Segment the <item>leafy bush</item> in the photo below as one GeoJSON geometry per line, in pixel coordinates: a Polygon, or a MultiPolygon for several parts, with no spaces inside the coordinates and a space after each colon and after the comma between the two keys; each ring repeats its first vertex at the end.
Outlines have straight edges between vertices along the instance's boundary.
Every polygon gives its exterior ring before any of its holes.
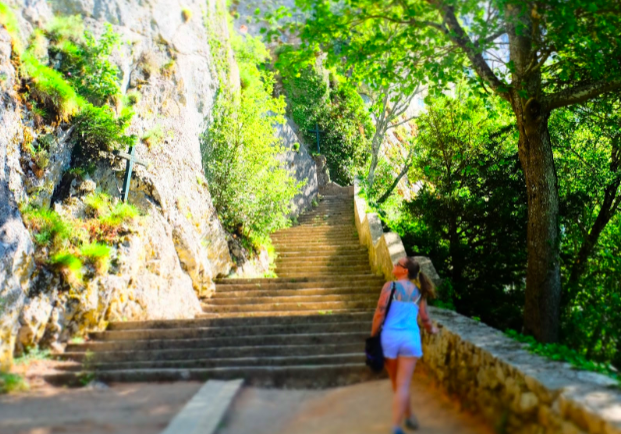
{"type": "Polygon", "coordinates": [[[133,111],[125,110],[118,118],[109,106],[97,107],[91,104],[86,104],[83,110],[74,119],[73,124],[75,128],[73,134],[78,140],[78,144],[74,151],[72,163],[73,166],[83,166],[87,165],[91,162],[93,157],[97,157],[100,151],[110,151],[118,149],[122,149],[135,144],[136,139],[136,135],[125,135],[124,132],[129,126],[133,115],[133,111]]]}
{"type": "Polygon", "coordinates": [[[369,138],[372,137],[374,129],[369,113],[356,89],[347,84],[346,80],[335,72],[330,72],[330,79],[326,80],[313,66],[300,71],[284,62],[278,62],[279,69],[287,96],[289,113],[298,126],[306,141],[314,152],[316,148],[316,135],[312,131],[318,126],[322,132],[320,136],[320,154],[325,155],[332,180],[342,185],[350,185],[357,173],[365,167],[368,156],[369,138]]]}
{"type": "Polygon", "coordinates": [[[448,286],[440,291],[442,303],[468,316],[478,316],[484,322],[501,329],[522,327],[523,286],[526,258],[526,201],[523,176],[521,172],[511,125],[506,123],[501,107],[468,94],[459,94],[454,98],[442,98],[431,101],[427,112],[418,119],[419,132],[411,175],[420,180],[420,189],[411,200],[398,203],[393,210],[382,211],[383,217],[391,229],[400,234],[408,254],[429,256],[448,286]]]}
{"type": "Polygon", "coordinates": [[[618,381],[621,388],[621,377],[616,369],[609,365],[602,363],[595,362],[586,358],[578,352],[562,344],[551,344],[539,343],[531,336],[527,336],[519,333],[513,330],[507,330],[506,335],[513,339],[528,345],[528,350],[531,352],[553,360],[566,362],[578,369],[596,372],[606,375],[618,381]]]}
{"type": "Polygon", "coordinates": [[[115,33],[110,25],[106,23],[106,30],[97,41],[90,31],[85,32],[79,44],[75,42],[77,38],[63,28],[57,31],[58,35],[55,43],[49,48],[53,57],[61,57],[59,70],[67,77],[77,91],[92,103],[96,105],[101,105],[109,102],[112,97],[120,92],[119,81],[120,73],[117,66],[109,62],[109,57],[114,49],[118,46],[120,39],[119,35],[115,33]],[[73,36],[67,38],[68,34],[73,36]]]}
{"type": "Polygon", "coordinates": [[[21,375],[4,372],[0,372],[0,394],[4,394],[8,393],[26,391],[30,388],[26,381],[21,375]]]}
{"type": "Polygon", "coordinates": [[[218,96],[211,123],[202,140],[203,161],[212,196],[221,220],[227,229],[255,240],[259,243],[270,233],[287,225],[287,215],[290,211],[290,203],[301,187],[277,158],[284,150],[280,141],[275,135],[273,124],[283,122],[284,104],[283,98],[272,98],[273,75],[260,67],[266,59],[267,49],[256,39],[248,36],[244,43],[237,41],[234,45],[241,73],[246,82],[238,92],[225,88],[218,96]]]}

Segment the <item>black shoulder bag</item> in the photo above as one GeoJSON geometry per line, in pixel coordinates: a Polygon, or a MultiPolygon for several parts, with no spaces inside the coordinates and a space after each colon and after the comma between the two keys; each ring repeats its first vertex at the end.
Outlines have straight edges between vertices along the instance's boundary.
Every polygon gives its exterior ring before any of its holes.
{"type": "Polygon", "coordinates": [[[367,337],[365,345],[366,364],[373,372],[382,372],[384,365],[384,357],[381,342],[381,332],[389,312],[396,288],[396,284],[393,281],[390,297],[388,301],[385,314],[384,319],[377,334],[375,336],[367,337]]]}

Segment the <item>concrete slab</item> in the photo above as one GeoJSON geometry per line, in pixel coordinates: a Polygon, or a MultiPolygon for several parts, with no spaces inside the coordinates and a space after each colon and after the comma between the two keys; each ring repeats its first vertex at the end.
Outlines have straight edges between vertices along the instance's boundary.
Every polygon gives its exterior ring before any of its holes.
{"type": "Polygon", "coordinates": [[[243,384],[243,380],[224,381],[208,380],[205,384],[199,391],[186,405],[183,409],[169,424],[162,434],[211,434],[215,432],[233,400],[243,384]]]}

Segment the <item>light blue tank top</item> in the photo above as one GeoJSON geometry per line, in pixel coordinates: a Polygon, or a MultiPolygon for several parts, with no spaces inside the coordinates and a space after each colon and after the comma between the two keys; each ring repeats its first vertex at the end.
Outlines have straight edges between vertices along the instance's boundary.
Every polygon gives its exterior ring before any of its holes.
{"type": "Polygon", "coordinates": [[[417,320],[419,309],[418,303],[421,297],[419,289],[414,284],[409,281],[397,281],[396,288],[391,305],[382,330],[404,330],[419,331],[417,320]]]}

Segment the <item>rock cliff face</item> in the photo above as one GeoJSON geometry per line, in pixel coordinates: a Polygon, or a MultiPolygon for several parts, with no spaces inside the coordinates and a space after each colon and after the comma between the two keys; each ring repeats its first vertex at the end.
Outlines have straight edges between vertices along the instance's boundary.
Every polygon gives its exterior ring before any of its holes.
{"type": "Polygon", "coordinates": [[[97,190],[118,198],[125,173],[125,161],[111,155],[102,155],[91,175],[78,178],[67,175],[73,145],[70,124],[35,129],[14,88],[17,73],[12,58],[10,36],[0,27],[0,197],[0,367],[7,367],[15,342],[27,346],[42,342],[61,343],[77,332],[100,327],[108,320],[120,320],[193,317],[200,309],[198,297],[214,290],[214,279],[229,272],[232,264],[226,234],[218,221],[203,174],[199,139],[213,103],[218,83],[208,39],[208,31],[226,31],[226,25],[215,19],[216,0],[152,0],[139,2],[119,0],[23,0],[7,2],[17,14],[24,41],[34,28],[43,25],[54,15],[80,14],[89,30],[98,35],[103,32],[103,22],[110,22],[124,42],[113,58],[122,72],[122,92],[140,93],[129,133],[146,138],[150,131],[157,131],[158,140],[144,140],[136,146],[137,157],[148,163],[147,167],[136,166],[128,200],[144,214],[137,225],[126,229],[123,240],[113,251],[114,265],[110,271],[89,281],[78,297],[70,296],[57,277],[45,275],[33,258],[33,242],[22,220],[18,206],[33,202],[52,206],[59,214],[72,216],[84,214],[84,195],[97,190]],[[20,163],[25,136],[33,135],[40,139],[45,134],[54,144],[54,153],[43,173],[32,173],[20,163]]]}

